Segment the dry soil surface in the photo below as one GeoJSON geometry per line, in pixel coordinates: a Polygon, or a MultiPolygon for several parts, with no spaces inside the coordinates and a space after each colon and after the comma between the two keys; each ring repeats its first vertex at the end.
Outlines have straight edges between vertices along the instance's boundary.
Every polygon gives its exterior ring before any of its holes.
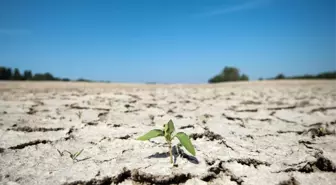
{"type": "Polygon", "coordinates": [[[297,185],[336,184],[336,139],[335,135],[336,119],[336,81],[261,81],[263,82],[231,83],[212,85],[153,85],[49,82],[0,82],[0,184],[17,185],[75,185],[80,184],[91,185],[128,184],[164,184],[273,185],[297,185]],[[176,130],[188,133],[196,149],[196,157],[191,156],[187,151],[174,149],[175,168],[170,164],[167,146],[162,138],[156,138],[146,142],[135,139],[153,128],[161,128],[170,118],[174,121],[176,130]],[[68,152],[74,153],[85,149],[74,161],[68,152]]]}

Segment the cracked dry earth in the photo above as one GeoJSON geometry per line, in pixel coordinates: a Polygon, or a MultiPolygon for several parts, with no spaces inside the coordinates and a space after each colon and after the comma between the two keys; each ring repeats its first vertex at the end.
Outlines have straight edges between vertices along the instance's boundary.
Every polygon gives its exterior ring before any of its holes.
{"type": "Polygon", "coordinates": [[[0,82],[0,184],[17,185],[57,185],[164,184],[262,185],[295,185],[318,184],[329,185],[336,184],[336,139],[335,135],[336,121],[336,81],[262,81],[264,82],[230,83],[214,85],[150,85],[44,82],[0,82]],[[196,157],[189,156],[187,152],[180,151],[180,155],[174,150],[177,167],[171,167],[167,153],[167,147],[162,138],[156,138],[148,142],[134,140],[139,136],[154,128],[159,128],[170,119],[174,120],[176,129],[188,133],[196,149],[196,157]],[[73,153],[85,149],[74,162],[65,151],[73,153]]]}

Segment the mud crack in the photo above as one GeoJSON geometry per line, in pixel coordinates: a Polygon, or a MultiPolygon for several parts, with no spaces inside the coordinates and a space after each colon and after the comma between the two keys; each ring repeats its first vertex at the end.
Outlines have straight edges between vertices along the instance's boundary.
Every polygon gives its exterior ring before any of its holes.
{"type": "Polygon", "coordinates": [[[9,129],[6,130],[10,130],[14,131],[27,132],[41,132],[56,131],[64,130],[64,128],[51,128],[37,127],[33,128],[28,126],[24,126],[22,127],[17,127],[9,129]]]}
{"type": "Polygon", "coordinates": [[[188,125],[184,126],[181,126],[180,129],[192,128],[196,128],[192,125],[188,125]]]}
{"type": "Polygon", "coordinates": [[[167,176],[159,176],[147,173],[137,170],[133,170],[131,174],[131,177],[133,181],[144,183],[157,184],[177,184],[184,183],[188,180],[192,178],[192,177],[189,173],[187,174],[182,174],[184,173],[178,174],[174,174],[167,176]]]}
{"type": "Polygon", "coordinates": [[[292,123],[299,124],[297,122],[288,120],[275,116],[274,117],[284,122],[288,123],[292,123]]]}
{"type": "Polygon", "coordinates": [[[327,172],[336,172],[336,166],[332,161],[325,157],[320,154],[318,154],[316,155],[317,159],[316,161],[311,161],[302,166],[293,167],[278,171],[277,171],[273,173],[288,172],[297,171],[303,173],[310,173],[322,171],[327,172]]]}
{"type": "Polygon", "coordinates": [[[287,133],[295,133],[299,135],[303,134],[305,132],[303,131],[284,131],[280,130],[276,132],[280,134],[287,133]]]}
{"type": "Polygon", "coordinates": [[[328,110],[336,109],[336,107],[321,107],[319,108],[313,109],[309,112],[311,113],[318,112],[316,111],[324,112],[328,110]]]}
{"type": "Polygon", "coordinates": [[[209,172],[207,175],[200,179],[207,182],[210,182],[217,178],[222,173],[230,177],[230,181],[236,182],[239,185],[243,185],[241,184],[245,181],[239,177],[238,177],[229,170],[230,169],[225,168],[224,163],[224,161],[220,161],[218,164],[210,168],[209,168],[208,172],[209,172]]]}
{"type": "Polygon", "coordinates": [[[294,109],[298,106],[294,105],[291,105],[293,106],[288,106],[276,107],[272,107],[266,109],[268,110],[277,110],[290,109],[294,109]]]}
{"type": "Polygon", "coordinates": [[[239,121],[243,122],[243,119],[242,118],[229,116],[224,113],[221,115],[223,116],[227,119],[232,121],[239,120],[239,121]]]}
{"type": "MultiPolygon", "coordinates": [[[[74,103],[69,105],[67,104],[64,106],[68,107],[72,108],[71,109],[84,110],[91,109],[90,107],[80,106],[76,103],[74,103]]],[[[109,108],[93,107],[92,110],[105,111],[107,112],[111,110],[109,108]]]]}
{"type": "Polygon", "coordinates": [[[199,139],[200,138],[206,137],[207,138],[211,141],[217,140],[220,141],[219,144],[222,144],[234,151],[236,151],[229,145],[228,145],[222,136],[218,134],[216,134],[213,132],[208,130],[208,128],[205,128],[205,132],[203,133],[194,133],[189,136],[191,138],[195,140],[199,139]]]}
{"type": "Polygon", "coordinates": [[[121,173],[117,174],[116,176],[110,177],[105,177],[101,179],[94,178],[88,181],[76,181],[62,184],[65,185],[109,185],[113,183],[117,184],[121,183],[126,180],[132,180],[133,182],[137,182],[147,184],[177,184],[184,183],[188,180],[192,178],[192,177],[189,173],[187,174],[174,174],[166,176],[156,175],[151,174],[140,171],[136,169],[132,170],[132,171],[125,168],[124,168],[121,173]]]}
{"type": "Polygon", "coordinates": [[[76,181],[68,183],[64,183],[63,185],[109,185],[113,183],[118,184],[122,182],[131,177],[131,171],[125,168],[124,168],[121,173],[113,177],[105,177],[101,179],[97,179],[95,178],[88,181],[76,181]]]}
{"type": "Polygon", "coordinates": [[[42,144],[51,143],[51,141],[47,140],[34,140],[36,141],[32,141],[25,143],[10,147],[8,148],[11,149],[22,149],[26,147],[35,145],[42,144]]]}
{"type": "Polygon", "coordinates": [[[238,109],[240,110],[235,110],[235,112],[258,112],[258,109],[238,109]]]}
{"type": "Polygon", "coordinates": [[[267,162],[261,161],[256,159],[250,158],[244,158],[240,159],[231,159],[226,162],[233,162],[235,161],[240,164],[249,166],[251,165],[255,166],[253,167],[256,168],[260,165],[270,166],[271,165],[267,162]]]}

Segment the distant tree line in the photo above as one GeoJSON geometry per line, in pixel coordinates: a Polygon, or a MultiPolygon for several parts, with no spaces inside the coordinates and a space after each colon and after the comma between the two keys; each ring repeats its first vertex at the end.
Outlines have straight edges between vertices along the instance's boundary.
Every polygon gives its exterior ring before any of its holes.
{"type": "Polygon", "coordinates": [[[316,75],[307,74],[303,75],[291,76],[286,77],[283,73],[278,74],[278,75],[273,78],[269,78],[273,80],[286,79],[336,79],[336,71],[331,71],[329,72],[323,72],[316,75]]]}
{"type": "MultiPolygon", "coordinates": [[[[18,68],[14,68],[14,70],[11,69],[11,68],[0,66],[0,80],[16,80],[18,81],[23,80],[42,81],[72,81],[68,78],[63,78],[55,77],[50,73],[39,73],[33,74],[31,70],[24,70],[22,74],[18,68]]],[[[80,81],[91,82],[91,80],[81,78],[75,81],[80,81]]]]}
{"type": "MultiPolygon", "coordinates": [[[[245,74],[240,75],[240,72],[238,68],[234,67],[225,67],[221,72],[208,80],[209,83],[218,83],[222,82],[239,81],[248,81],[249,77],[245,74]]],[[[336,79],[336,71],[327,71],[329,72],[324,72],[314,75],[309,74],[293,76],[286,76],[282,73],[280,73],[274,77],[265,79],[267,80],[271,80],[290,79],[336,79]]],[[[264,78],[259,78],[259,80],[264,80],[264,78]]]]}
{"type": "Polygon", "coordinates": [[[221,72],[221,73],[216,75],[208,80],[209,83],[218,83],[222,82],[237,81],[248,81],[249,79],[249,77],[245,74],[240,75],[240,70],[234,67],[225,67],[221,72]]]}

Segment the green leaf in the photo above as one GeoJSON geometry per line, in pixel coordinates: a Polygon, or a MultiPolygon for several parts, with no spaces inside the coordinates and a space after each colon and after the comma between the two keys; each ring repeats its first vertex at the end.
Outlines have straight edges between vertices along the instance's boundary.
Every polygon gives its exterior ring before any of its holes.
{"type": "Polygon", "coordinates": [[[194,156],[196,155],[194,147],[191,142],[189,138],[189,136],[182,132],[177,133],[174,137],[177,137],[182,145],[186,148],[186,150],[194,156]]]}
{"type": "Polygon", "coordinates": [[[174,125],[172,121],[173,120],[168,120],[170,121],[166,124],[164,124],[164,137],[165,137],[167,142],[171,142],[172,138],[172,134],[174,131],[175,130],[174,125]]]}
{"type": "Polygon", "coordinates": [[[172,120],[168,120],[170,121],[166,124],[165,132],[169,134],[170,135],[175,131],[174,124],[172,120]]]}
{"type": "Polygon", "coordinates": [[[81,154],[84,149],[80,150],[82,151],[76,153],[74,156],[74,158],[76,158],[81,154]]]}
{"type": "Polygon", "coordinates": [[[154,129],[150,131],[144,135],[136,139],[139,140],[143,140],[141,141],[149,140],[149,139],[157,137],[162,136],[164,135],[163,131],[159,129],[154,129]]]}

